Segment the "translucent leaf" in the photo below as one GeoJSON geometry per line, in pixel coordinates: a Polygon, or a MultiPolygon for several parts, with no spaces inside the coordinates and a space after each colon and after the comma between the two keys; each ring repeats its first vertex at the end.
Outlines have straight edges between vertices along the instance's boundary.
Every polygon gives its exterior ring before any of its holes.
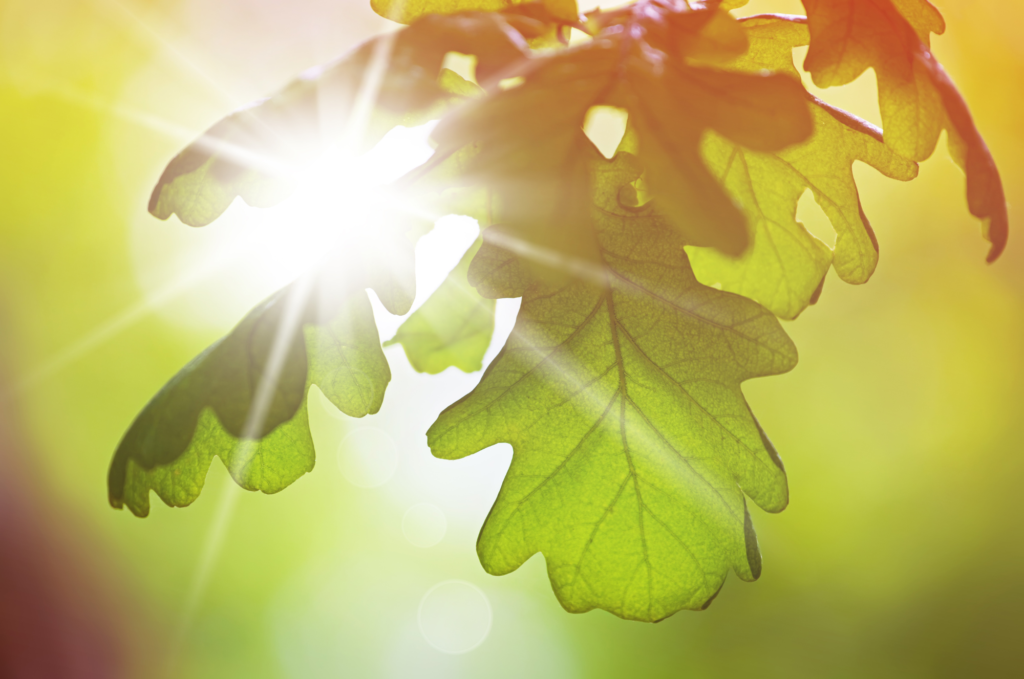
{"type": "Polygon", "coordinates": [[[679,234],[648,205],[639,208],[617,198],[641,172],[636,158],[622,152],[610,162],[594,152],[589,159],[595,190],[591,226],[599,257],[589,275],[555,287],[529,273],[519,258],[500,245],[500,226],[485,230],[485,245],[471,266],[470,277],[484,295],[524,297],[512,337],[472,392],[445,410],[427,433],[435,456],[455,460],[502,441],[513,445],[513,462],[478,540],[478,553],[485,570],[496,575],[513,571],[538,551],[543,553],[556,595],[565,608],[576,613],[599,607],[629,619],[657,621],[679,610],[706,608],[731,569],[746,581],[758,578],[762,564],[743,493],[769,512],[786,507],[788,490],[781,462],[748,408],[738,385],[747,378],[784,372],[796,365],[796,351],[771,313],[745,298],[703,286],[692,276],[679,234]]]}
{"type": "MultiPolygon", "coordinates": [[[[882,132],[870,124],[809,95],[815,131],[810,140],[774,153],[761,153],[744,148],[719,135],[707,135],[701,151],[707,163],[745,213],[751,229],[752,247],[737,260],[705,248],[691,248],[689,252],[697,279],[756,300],[782,318],[793,319],[814,300],[830,264],[842,280],[856,285],[868,281],[878,261],[878,245],[861,205],[852,169],[854,161],[863,161],[889,177],[905,181],[917,176],[916,164],[896,154],[882,142],[882,132]],[[804,192],[810,190],[837,233],[834,253],[796,221],[797,204],[804,192]]],[[[750,40],[749,52],[729,66],[748,72],[768,70],[798,75],[792,59],[792,49],[808,43],[807,25],[785,17],[765,16],[741,21],[750,40]]]]}
{"type": "Polygon", "coordinates": [[[306,398],[314,384],[344,413],[357,418],[379,410],[390,376],[365,288],[371,286],[387,309],[395,314],[407,314],[414,296],[413,245],[418,233],[408,229],[416,220],[383,219],[381,240],[363,249],[349,243],[340,248],[346,258],[330,258],[319,271],[298,280],[250,312],[228,335],[216,342],[175,375],[142,410],[116,449],[108,477],[109,499],[114,508],[126,505],[138,516],[148,515],[150,488],[171,506],[187,506],[199,496],[212,457],[220,456],[237,482],[245,489],[278,492],[312,468],[315,456],[307,423],[306,398]]]}
{"type": "Polygon", "coordinates": [[[810,32],[810,46],[804,65],[820,87],[848,84],[870,67],[876,71],[885,143],[896,152],[912,160],[921,161],[932,155],[942,128],[948,130],[951,154],[966,173],[968,205],[971,213],[982,220],[983,235],[991,244],[988,261],[994,261],[1005,247],[1008,235],[1008,213],[1002,183],[993,158],[975,125],[965,102],[946,72],[932,54],[928,46],[929,32],[942,32],[944,23],[937,10],[924,0],[902,0],[895,5],[891,0],[804,0],[810,32]]]}

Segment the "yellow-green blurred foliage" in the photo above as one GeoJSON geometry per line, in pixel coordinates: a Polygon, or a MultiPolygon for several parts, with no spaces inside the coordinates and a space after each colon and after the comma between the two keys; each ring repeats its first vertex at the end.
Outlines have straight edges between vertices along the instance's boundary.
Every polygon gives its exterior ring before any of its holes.
{"type": "MultiPolygon", "coordinates": [[[[99,564],[103,606],[116,610],[135,676],[142,677],[648,677],[1019,677],[1024,645],[1023,512],[1018,494],[1024,469],[1024,254],[1016,206],[1024,202],[1024,128],[1020,124],[1024,78],[1024,3],[940,0],[949,28],[933,47],[965,95],[1001,169],[1011,209],[1011,242],[1002,260],[988,267],[978,225],[967,213],[962,176],[942,146],[911,184],[894,183],[858,166],[862,197],[881,244],[881,262],[870,284],[851,288],[830,275],[819,303],[787,327],[801,351],[800,365],[788,375],[747,384],[745,391],[787,465],[793,502],[781,515],[754,514],[764,557],[764,575],[755,585],[731,579],[710,609],[650,625],[623,622],[599,611],[575,617],[561,611],[547,584],[540,556],[514,575],[494,579],[482,573],[474,553],[474,536],[499,485],[507,450],[456,463],[432,461],[420,435],[440,408],[466,390],[463,382],[412,376],[399,349],[388,349],[394,372],[390,426],[404,423],[397,477],[382,487],[364,490],[347,482],[333,459],[345,427],[319,411],[317,469],[278,496],[249,495],[227,484],[219,461],[194,507],[174,511],[158,503],[146,521],[106,506],[105,469],[119,437],[143,404],[180,366],[234,323],[251,299],[192,323],[180,297],[160,298],[146,276],[181,254],[170,246],[203,235],[176,222],[159,222],[144,213],[149,190],[170,157],[187,141],[239,103],[267,94],[304,67],[325,61],[386,26],[363,0],[4,0],[0,12],[0,348],[10,382],[4,404],[19,413],[26,440],[23,485],[41,513],[74,527],[83,561],[99,564]],[[481,647],[464,655],[444,655],[427,646],[416,627],[419,599],[433,584],[455,577],[475,584],[490,598],[494,626],[481,647]],[[448,515],[448,533],[438,545],[421,550],[402,537],[405,509],[423,500],[438,504],[448,515]]],[[[823,92],[830,100],[871,118],[876,109],[871,73],[844,92],[823,92]]],[[[226,282],[214,275],[182,294],[196,305],[226,282]]],[[[798,2],[757,0],[749,10],[801,11],[798,2]]],[[[802,215],[817,234],[827,231],[809,201],[802,215]]]]}

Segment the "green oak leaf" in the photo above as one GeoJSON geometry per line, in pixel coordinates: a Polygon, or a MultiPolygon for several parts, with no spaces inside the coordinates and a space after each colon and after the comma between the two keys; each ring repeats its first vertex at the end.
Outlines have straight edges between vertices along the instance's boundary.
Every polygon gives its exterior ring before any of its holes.
{"type": "Polygon", "coordinates": [[[220,456],[234,479],[245,489],[273,493],[281,490],[312,469],[315,457],[307,421],[306,400],[314,384],[340,411],[357,418],[379,410],[390,376],[365,288],[373,288],[386,309],[396,314],[408,313],[414,297],[413,245],[428,224],[384,212],[378,241],[361,239],[338,248],[346,257],[332,257],[316,272],[294,282],[251,311],[229,334],[209,347],[169,381],[136,418],[116,450],[108,476],[109,500],[115,508],[126,504],[138,517],[148,515],[151,488],[170,506],[187,506],[199,496],[212,457],[220,456]]]}
{"type": "Polygon", "coordinates": [[[248,205],[270,207],[287,197],[324,150],[354,145],[353,151],[367,150],[396,125],[414,126],[439,117],[447,109],[480,91],[441,65],[449,50],[478,56],[478,75],[489,76],[526,57],[529,50],[523,37],[498,15],[427,16],[406,29],[370,40],[334,62],[307,71],[275,95],[249,105],[222,120],[176,156],[166,168],[152,194],[148,211],[162,220],[175,213],[183,223],[199,227],[214,221],[239,195],[248,205]],[[384,65],[384,73],[375,87],[373,73],[376,63],[384,65]],[[367,101],[371,106],[360,126],[359,108],[367,101]]]}
{"type": "Polygon", "coordinates": [[[115,508],[125,505],[140,518],[149,514],[149,490],[153,490],[169,507],[189,506],[200,494],[213,457],[219,455],[236,483],[246,490],[275,494],[314,468],[315,455],[307,417],[307,396],[316,384],[341,411],[356,418],[379,410],[391,374],[381,349],[368,299],[362,294],[351,297],[344,310],[326,325],[304,325],[293,338],[289,357],[296,365],[286,367],[279,383],[291,382],[288,399],[276,399],[277,413],[268,413],[261,438],[243,438],[240,431],[229,431],[208,398],[213,374],[221,367],[209,354],[219,349],[238,352],[238,357],[245,357],[245,334],[264,307],[254,310],[233,332],[197,358],[161,390],[137,419],[117,450],[109,475],[110,501],[115,508]],[[182,440],[187,447],[164,463],[157,457],[181,446],[182,440]],[[308,371],[297,363],[302,352],[309,364],[308,371]],[[282,420],[274,428],[267,426],[272,420],[282,420]]]}
{"type": "MultiPolygon", "coordinates": [[[[751,230],[752,245],[740,258],[731,258],[707,248],[687,249],[698,280],[754,299],[782,318],[793,319],[815,300],[830,264],[843,281],[857,285],[868,281],[878,261],[878,245],[861,205],[852,169],[853,161],[864,161],[888,177],[908,182],[917,175],[917,164],[894,153],[883,143],[881,129],[809,95],[815,133],[808,141],[773,153],[761,153],[744,148],[717,134],[706,135],[702,148],[703,159],[744,211],[751,230]],[[796,218],[797,204],[805,191],[809,189],[837,232],[835,251],[809,233],[796,218]]],[[[759,16],[741,21],[749,40],[749,51],[729,66],[752,74],[767,70],[799,76],[792,59],[793,48],[809,43],[807,26],[778,16],[759,16]]]]}
{"type": "Polygon", "coordinates": [[[427,434],[434,456],[455,460],[502,441],[513,445],[513,462],[477,542],[483,568],[494,575],[512,572],[538,551],[543,553],[555,593],[563,606],[574,613],[600,607],[624,618],[656,622],[682,609],[703,609],[719,591],[730,568],[745,580],[757,579],[762,565],[744,494],[768,511],[782,511],[788,500],[786,476],[780,460],[747,405],[739,386],[746,379],[785,372],[796,364],[796,350],[772,313],[746,298],[700,285],[689,268],[681,236],[648,204],[638,208],[631,184],[642,172],[636,157],[621,152],[611,162],[592,152],[593,187],[591,232],[601,259],[582,276],[557,287],[534,275],[504,245],[509,237],[496,227],[485,230],[485,244],[470,268],[470,279],[486,297],[523,296],[521,311],[509,341],[472,392],[442,412],[427,434]]]}
{"type": "Polygon", "coordinates": [[[467,373],[480,370],[494,330],[495,300],[481,297],[467,279],[470,263],[481,245],[479,240],[467,252],[441,285],[422,306],[403,322],[393,338],[385,342],[384,346],[400,344],[414,369],[423,373],[438,374],[452,365],[467,373]]]}

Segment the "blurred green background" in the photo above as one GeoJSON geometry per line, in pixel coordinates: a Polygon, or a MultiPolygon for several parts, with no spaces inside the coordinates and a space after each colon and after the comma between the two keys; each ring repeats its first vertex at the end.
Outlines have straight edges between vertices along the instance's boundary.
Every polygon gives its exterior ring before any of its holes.
{"type": "MultiPolygon", "coordinates": [[[[473,543],[511,457],[507,445],[456,463],[431,459],[422,434],[442,407],[470,389],[478,375],[416,376],[398,346],[386,350],[395,376],[381,414],[355,423],[314,408],[319,463],[315,471],[275,497],[240,492],[215,461],[202,496],[190,509],[172,510],[157,502],[145,521],[107,506],[106,467],[120,436],[147,399],[190,358],[232,326],[275,280],[272,258],[197,277],[174,289],[166,286],[196,268],[196,253],[224,252],[245,238],[244,209],[201,232],[146,214],[147,195],[166,162],[188,141],[240,103],[268,94],[307,66],[323,62],[388,26],[361,0],[1,0],[0,19],[0,377],[5,385],[0,489],[15,504],[0,505],[3,524],[25,523],[54,552],[69,615],[109,643],[110,676],[145,677],[791,677],[1020,677],[1024,651],[1021,478],[1024,471],[1024,254],[1015,228],[1003,259],[988,267],[978,225],[967,213],[962,178],[942,144],[915,182],[900,185],[858,166],[863,202],[881,241],[881,262],[871,283],[855,289],[829,276],[820,303],[787,327],[801,351],[800,365],[789,375],[747,383],[744,392],[787,463],[793,501],[782,515],[754,514],[766,567],[760,581],[749,585],[732,578],[707,612],[683,612],[655,626],[625,622],[603,612],[567,615],[551,594],[540,555],[510,577],[487,577],[477,562],[473,543]],[[385,484],[365,489],[338,466],[344,436],[371,425],[395,441],[397,470],[385,484]],[[436,584],[462,580],[464,597],[428,594],[436,584]],[[468,653],[448,654],[435,647],[477,641],[468,653]]],[[[932,44],[963,93],[1001,168],[1013,221],[1024,198],[1024,132],[1019,113],[1024,91],[1024,4],[940,0],[949,30],[932,44]]],[[[871,73],[842,92],[825,91],[827,99],[879,123],[871,73]]],[[[755,0],[743,12],[801,12],[796,0],[755,0]]],[[[801,211],[815,233],[828,233],[810,200],[801,211]]],[[[0,559],[14,565],[26,554],[7,545],[0,559]]],[[[515,304],[504,303],[498,325],[506,333],[515,304]]]]}

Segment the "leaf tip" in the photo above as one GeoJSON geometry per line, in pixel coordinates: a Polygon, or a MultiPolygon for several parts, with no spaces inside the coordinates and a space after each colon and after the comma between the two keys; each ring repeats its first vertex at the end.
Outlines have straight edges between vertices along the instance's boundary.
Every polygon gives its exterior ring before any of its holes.
{"type": "MultiPolygon", "coordinates": [[[[762,560],[756,535],[749,512],[744,504],[744,533],[746,554],[750,575],[750,581],[755,581],[760,577],[762,570],[762,560]]],[[[710,600],[705,606],[710,605],[710,600]]]]}
{"type": "MultiPolygon", "coordinates": [[[[827,277],[827,269],[826,272],[822,277],[811,296],[808,302],[809,306],[817,304],[823,291],[824,284],[827,277]]],[[[873,237],[873,232],[871,232],[872,240],[876,245],[876,253],[877,251],[877,243],[873,237]]]]}
{"type": "MultiPolygon", "coordinates": [[[[708,608],[721,592],[725,583],[723,579],[723,582],[715,592],[703,603],[699,609],[700,611],[704,611],[708,608]]],[[[670,616],[664,616],[666,617],[655,621],[656,622],[660,622],[670,616]]]]}
{"type": "Polygon", "coordinates": [[[986,262],[990,264],[994,263],[1001,255],[1005,249],[1008,239],[1008,219],[1004,207],[998,215],[987,220],[983,226],[985,238],[992,244],[986,257],[986,262]]]}

